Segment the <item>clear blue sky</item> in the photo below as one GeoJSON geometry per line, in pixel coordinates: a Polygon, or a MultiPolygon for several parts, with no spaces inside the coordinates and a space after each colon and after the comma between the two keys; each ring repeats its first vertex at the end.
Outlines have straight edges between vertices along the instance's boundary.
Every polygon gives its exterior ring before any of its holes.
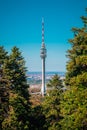
{"type": "Polygon", "coordinates": [[[46,71],[65,71],[66,69],[66,63],[67,59],[65,55],[66,55],[66,51],[70,48],[70,46],[67,40],[73,37],[71,30],[72,27],[80,27],[82,26],[82,22],[79,16],[86,15],[85,9],[87,6],[87,0],[0,0],[0,45],[3,45],[8,52],[10,52],[11,48],[16,45],[18,47],[19,47],[26,62],[26,67],[27,67],[29,71],[41,71],[41,63],[40,52],[42,37],[41,38],[42,21],[42,17],[44,17],[45,25],[45,42],[47,50],[46,67],[46,71]]]}

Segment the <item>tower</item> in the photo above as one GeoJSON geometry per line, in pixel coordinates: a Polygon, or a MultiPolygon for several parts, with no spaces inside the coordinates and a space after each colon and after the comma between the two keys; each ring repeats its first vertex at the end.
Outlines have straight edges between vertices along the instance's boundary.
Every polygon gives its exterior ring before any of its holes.
{"type": "Polygon", "coordinates": [[[43,97],[46,93],[45,79],[45,64],[46,52],[47,52],[46,49],[44,41],[44,19],[42,17],[42,44],[40,52],[40,56],[42,60],[42,82],[41,93],[43,97]]]}

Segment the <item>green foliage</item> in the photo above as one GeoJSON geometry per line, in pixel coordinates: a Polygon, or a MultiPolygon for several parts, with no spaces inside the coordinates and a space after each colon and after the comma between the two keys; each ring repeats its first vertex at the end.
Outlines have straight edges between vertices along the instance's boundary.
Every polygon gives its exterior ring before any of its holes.
{"type": "Polygon", "coordinates": [[[8,57],[7,54],[7,53],[2,45],[1,47],[0,45],[0,67],[4,64],[4,60],[8,57]]]}
{"type": "Polygon", "coordinates": [[[8,81],[4,78],[3,70],[3,66],[6,58],[7,59],[8,58],[7,53],[2,45],[1,47],[0,45],[0,127],[2,130],[2,123],[5,118],[8,114],[8,109],[9,109],[8,105],[9,95],[7,85],[8,81]]]}
{"type": "Polygon", "coordinates": [[[52,77],[52,80],[51,78],[47,85],[47,87],[56,88],[60,88],[64,85],[62,85],[62,81],[61,81],[59,76],[56,74],[52,77]]]}
{"type": "Polygon", "coordinates": [[[16,129],[23,130],[27,130],[29,129],[29,125],[30,109],[29,94],[28,89],[29,86],[27,85],[26,74],[25,62],[22,56],[21,57],[21,53],[17,47],[13,47],[12,51],[9,57],[9,58],[4,60],[3,69],[3,73],[4,79],[6,79],[8,81],[7,88],[9,88],[9,109],[7,117],[3,120],[2,124],[2,128],[5,130],[18,130],[16,129]]]}
{"type": "MultiPolygon", "coordinates": [[[[69,42],[70,42],[72,46],[71,50],[68,50],[68,55],[67,55],[69,59],[68,63],[67,64],[67,68],[66,83],[68,85],[72,85],[71,79],[72,81],[74,77],[74,80],[79,74],[80,78],[82,74],[83,76],[85,72],[86,78],[87,76],[86,72],[87,74],[87,27],[83,26],[85,27],[78,29],[80,28],[73,28],[72,31],[73,31],[75,36],[74,37],[73,39],[69,40],[69,42]]],[[[87,20],[87,17],[82,17],[83,20],[86,24],[87,20]]],[[[84,81],[84,76],[83,79],[84,81]]]]}
{"type": "Polygon", "coordinates": [[[24,97],[17,95],[19,94],[13,94],[13,92],[10,92],[10,95],[9,106],[10,104],[9,108],[10,106],[9,116],[6,118],[5,119],[2,125],[3,125],[3,129],[6,130],[18,130],[16,129],[23,130],[28,130],[29,128],[30,122],[29,124],[29,120],[30,110],[27,102],[24,97]]]}
{"type": "Polygon", "coordinates": [[[67,91],[64,92],[61,102],[61,116],[64,118],[59,122],[60,124],[62,129],[65,130],[87,130],[87,25],[87,17],[82,17],[82,19],[84,23],[85,26],[84,27],[79,29],[80,28],[73,28],[72,30],[74,33],[74,38],[68,41],[70,42],[72,46],[71,50],[68,50],[69,63],[68,61],[67,65],[67,73],[66,77],[67,91]]]}
{"type": "Polygon", "coordinates": [[[47,94],[44,99],[43,104],[42,102],[43,113],[45,116],[46,120],[45,127],[49,130],[59,130],[61,129],[60,126],[59,122],[61,118],[60,113],[60,102],[62,94],[62,90],[61,88],[63,87],[62,82],[63,81],[61,81],[59,76],[55,74],[49,82],[48,81],[47,87],[49,87],[47,94]]]}
{"type": "Polygon", "coordinates": [[[18,93],[23,96],[27,99],[29,98],[28,89],[29,85],[28,87],[26,77],[26,72],[25,63],[23,57],[22,58],[21,53],[18,48],[14,47],[12,50],[12,53],[10,55],[9,60],[6,60],[4,64],[4,72],[5,78],[9,81],[9,85],[10,89],[11,89],[17,93],[18,93]]]}
{"type": "Polygon", "coordinates": [[[30,123],[30,129],[33,130],[47,130],[47,128],[45,126],[46,120],[45,122],[45,117],[42,110],[42,108],[39,104],[39,106],[34,106],[36,107],[32,108],[31,112],[30,123]]]}
{"type": "Polygon", "coordinates": [[[59,122],[61,118],[60,113],[60,103],[62,92],[62,90],[58,89],[54,89],[49,92],[49,95],[46,96],[44,100],[42,105],[43,109],[43,112],[46,118],[46,126],[48,129],[49,130],[54,130],[52,129],[58,130],[59,129],[60,130],[60,127],[59,122]]]}
{"type": "Polygon", "coordinates": [[[67,130],[86,130],[87,128],[87,87],[86,89],[74,86],[75,87],[73,87],[69,90],[68,90],[63,94],[63,98],[61,102],[61,114],[63,118],[60,122],[60,123],[62,127],[62,129],[67,130]]]}

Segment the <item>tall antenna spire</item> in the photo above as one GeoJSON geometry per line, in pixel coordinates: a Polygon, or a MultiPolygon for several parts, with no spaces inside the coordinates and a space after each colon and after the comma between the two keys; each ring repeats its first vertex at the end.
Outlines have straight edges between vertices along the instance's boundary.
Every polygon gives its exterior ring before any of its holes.
{"type": "Polygon", "coordinates": [[[43,97],[46,93],[46,89],[45,80],[45,59],[47,55],[47,53],[44,41],[44,19],[42,17],[42,44],[40,52],[40,56],[42,60],[42,82],[41,93],[43,97]]]}
{"type": "Polygon", "coordinates": [[[44,46],[44,18],[42,18],[42,43],[44,46]]]}

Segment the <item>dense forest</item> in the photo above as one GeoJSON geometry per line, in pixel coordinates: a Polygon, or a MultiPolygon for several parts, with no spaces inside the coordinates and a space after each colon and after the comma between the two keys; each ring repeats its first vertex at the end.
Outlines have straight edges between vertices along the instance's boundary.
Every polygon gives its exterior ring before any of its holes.
{"type": "MultiPolygon", "coordinates": [[[[63,89],[63,85],[58,75],[56,75],[51,79],[47,85],[49,87],[53,87],[53,89],[49,89],[45,97],[41,97],[39,98],[40,102],[39,104],[33,104],[31,100],[32,97],[29,93],[29,85],[27,85],[26,75],[26,71],[25,62],[20,51],[18,47],[13,47],[10,54],[5,50],[3,46],[0,46],[0,130],[87,130],[87,18],[86,16],[82,16],[81,18],[83,22],[83,27],[81,28],[72,28],[72,31],[74,35],[73,38],[68,41],[71,45],[71,49],[67,51],[68,62],[67,63],[66,68],[67,70],[65,79],[65,83],[66,89],[63,89]]],[[[37,97],[33,98],[33,100],[37,97]]]]}

